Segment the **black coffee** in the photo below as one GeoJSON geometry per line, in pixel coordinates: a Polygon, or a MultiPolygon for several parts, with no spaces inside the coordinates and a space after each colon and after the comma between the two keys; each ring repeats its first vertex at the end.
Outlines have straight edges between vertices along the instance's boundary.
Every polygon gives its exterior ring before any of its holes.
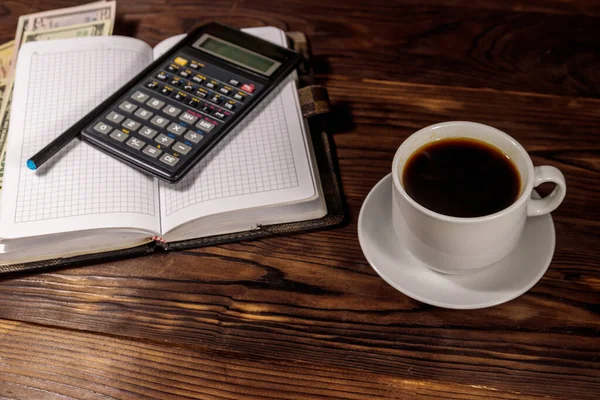
{"type": "Polygon", "coordinates": [[[410,197],[423,206],[431,210],[445,215],[459,217],[479,217],[495,213],[509,206],[518,198],[520,190],[520,175],[516,167],[506,154],[493,146],[475,139],[463,138],[450,138],[436,141],[423,146],[410,156],[402,172],[403,186],[410,197]]]}

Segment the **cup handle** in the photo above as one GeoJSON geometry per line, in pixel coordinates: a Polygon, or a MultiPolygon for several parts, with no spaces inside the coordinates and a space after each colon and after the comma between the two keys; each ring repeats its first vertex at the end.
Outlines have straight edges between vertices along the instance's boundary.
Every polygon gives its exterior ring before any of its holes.
{"type": "Polygon", "coordinates": [[[533,187],[536,187],[545,182],[553,182],[556,186],[550,194],[544,198],[538,199],[529,198],[527,205],[527,216],[539,216],[544,215],[553,211],[561,204],[566,194],[566,184],[564,176],[560,170],[552,166],[538,166],[534,168],[534,178],[533,187]]]}

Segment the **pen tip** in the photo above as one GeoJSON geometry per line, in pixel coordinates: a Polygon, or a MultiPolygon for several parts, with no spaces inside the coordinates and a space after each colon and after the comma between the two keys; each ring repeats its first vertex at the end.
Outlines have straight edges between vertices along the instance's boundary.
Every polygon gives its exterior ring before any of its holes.
{"type": "Polygon", "coordinates": [[[34,161],[30,160],[28,160],[27,163],[27,167],[32,170],[36,170],[37,168],[37,167],[34,161]]]}

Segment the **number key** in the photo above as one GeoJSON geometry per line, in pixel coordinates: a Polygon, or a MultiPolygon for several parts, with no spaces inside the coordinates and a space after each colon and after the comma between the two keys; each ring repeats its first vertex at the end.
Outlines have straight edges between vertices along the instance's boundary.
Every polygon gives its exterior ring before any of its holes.
{"type": "Polygon", "coordinates": [[[146,120],[150,118],[150,117],[154,114],[149,111],[141,108],[134,113],[134,115],[142,119],[146,120]]]}
{"type": "Polygon", "coordinates": [[[137,109],[137,106],[127,101],[123,101],[119,106],[119,110],[120,109],[126,112],[131,113],[137,109]]]}
{"type": "Polygon", "coordinates": [[[132,131],[136,131],[141,125],[141,124],[133,120],[129,119],[127,119],[122,125],[126,128],[131,130],[132,131]]]}
{"type": "Polygon", "coordinates": [[[163,112],[173,117],[177,117],[181,111],[182,110],[173,106],[169,105],[163,109],[163,112]]]}
{"type": "Polygon", "coordinates": [[[120,123],[125,117],[122,115],[114,111],[111,111],[106,117],[106,119],[115,123],[120,123]]]}
{"type": "Polygon", "coordinates": [[[145,102],[149,97],[149,96],[142,92],[138,90],[133,95],[132,93],[131,98],[139,102],[145,102]]]}
{"type": "Polygon", "coordinates": [[[163,107],[165,103],[155,98],[151,98],[146,104],[151,107],[155,109],[159,109],[163,107]]]}
{"type": "Polygon", "coordinates": [[[102,122],[98,122],[94,127],[94,131],[95,130],[98,132],[103,134],[107,134],[112,130],[110,126],[102,122]]]}
{"type": "Polygon", "coordinates": [[[151,123],[162,128],[164,128],[167,124],[169,121],[165,118],[157,115],[151,119],[151,123]]]}
{"type": "Polygon", "coordinates": [[[150,139],[152,139],[157,133],[157,131],[145,126],[139,131],[139,134],[150,139]]]}

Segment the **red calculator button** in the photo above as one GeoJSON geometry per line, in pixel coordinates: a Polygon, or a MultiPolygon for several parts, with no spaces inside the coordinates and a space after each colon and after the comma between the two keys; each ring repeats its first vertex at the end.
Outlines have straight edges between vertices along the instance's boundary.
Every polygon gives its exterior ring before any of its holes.
{"type": "Polygon", "coordinates": [[[254,84],[243,84],[241,87],[241,89],[249,93],[251,93],[253,92],[255,88],[254,84]]]}

